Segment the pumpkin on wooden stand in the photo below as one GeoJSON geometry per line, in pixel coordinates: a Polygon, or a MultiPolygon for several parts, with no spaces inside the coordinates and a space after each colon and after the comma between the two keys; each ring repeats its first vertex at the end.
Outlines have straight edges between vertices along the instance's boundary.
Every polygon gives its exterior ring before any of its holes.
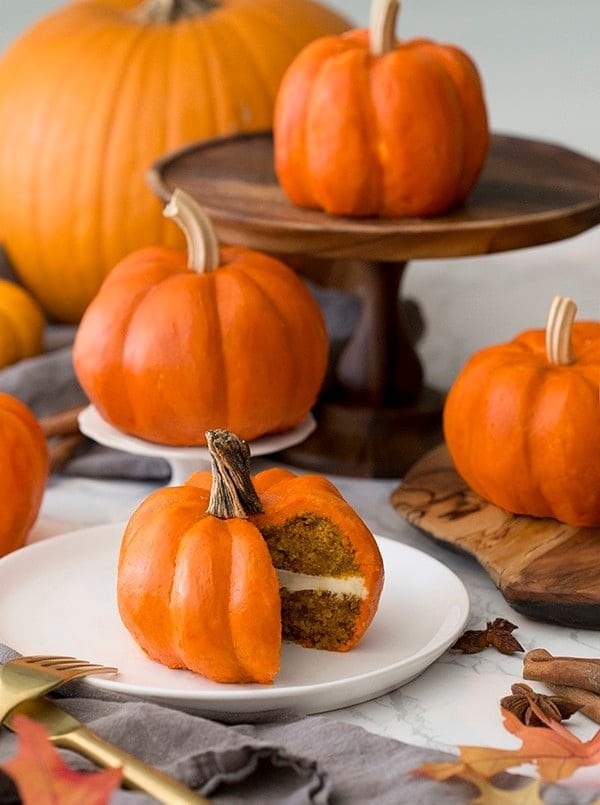
{"type": "Polygon", "coordinates": [[[348,24],[337,14],[310,0],[80,0],[71,2],[38,21],[14,42],[0,59],[0,238],[18,275],[50,314],[62,321],[77,322],[109,270],[125,255],[142,246],[158,243],[175,245],[179,242],[163,224],[159,202],[146,186],[144,174],[156,158],[193,140],[217,135],[271,128],[275,95],[283,72],[300,49],[315,37],[344,30],[348,24]]]}
{"type": "Polygon", "coordinates": [[[303,421],[316,401],[327,367],[329,341],[324,320],[317,302],[293,270],[274,258],[246,248],[219,245],[213,228],[200,206],[185,192],[176,190],[165,212],[181,226],[187,238],[188,252],[161,247],[141,249],[128,256],[108,275],[77,329],[73,350],[73,366],[82,388],[105,420],[121,431],[155,443],[180,446],[205,445],[205,431],[225,427],[247,440],[292,429],[303,421]]]}
{"type": "Polygon", "coordinates": [[[442,213],[465,202],[480,173],[490,144],[487,114],[479,72],[470,57],[460,48],[423,39],[396,42],[394,33],[399,0],[373,0],[369,29],[322,37],[306,46],[287,69],[277,96],[273,131],[276,174],[283,189],[292,202],[302,207],[320,208],[332,214],[355,216],[428,216],[442,213]]]}
{"type": "Polygon", "coordinates": [[[39,513],[49,474],[49,455],[45,436],[37,419],[25,404],[11,395],[0,392],[0,498],[2,502],[0,509],[0,556],[22,547],[39,513]]]}
{"type": "Polygon", "coordinates": [[[556,297],[550,309],[546,329],[528,330],[507,343],[489,347],[478,352],[470,358],[451,387],[444,409],[444,431],[447,446],[458,473],[477,494],[495,505],[512,513],[537,517],[551,517],[573,526],[600,526],[600,322],[587,321],[575,322],[576,305],[567,297],[556,297]]]}

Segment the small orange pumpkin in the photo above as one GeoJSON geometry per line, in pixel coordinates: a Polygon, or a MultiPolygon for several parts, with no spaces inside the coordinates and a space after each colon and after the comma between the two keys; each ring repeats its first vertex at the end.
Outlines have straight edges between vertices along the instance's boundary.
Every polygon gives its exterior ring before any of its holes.
{"type": "Polygon", "coordinates": [[[291,201],[302,207],[321,208],[332,214],[355,216],[425,216],[443,213],[465,201],[480,173],[490,144],[487,114],[480,77],[475,64],[462,49],[424,39],[396,42],[394,34],[398,0],[373,0],[369,31],[356,30],[340,35],[323,36],[306,46],[287,69],[277,95],[273,128],[275,168],[281,186],[291,201]]]}
{"type": "Polygon", "coordinates": [[[0,498],[2,502],[0,509],[0,556],[23,546],[39,512],[49,475],[49,457],[45,436],[39,423],[28,407],[18,399],[8,394],[0,393],[0,498]]]}
{"type": "Polygon", "coordinates": [[[249,451],[246,444],[221,432],[213,432],[207,435],[213,469],[210,497],[206,490],[190,485],[158,489],[140,505],[127,524],[120,549],[117,577],[117,600],[121,619],[136,641],[151,658],[172,668],[187,668],[219,683],[271,683],[279,668],[281,643],[281,623],[278,580],[266,545],[258,529],[247,518],[251,512],[260,510],[261,506],[248,474],[249,451]]]}
{"type": "Polygon", "coordinates": [[[600,526],[600,322],[573,322],[577,306],[568,298],[556,297],[550,310],[546,330],[528,330],[507,343],[486,348],[473,355],[459,374],[451,388],[444,407],[444,429],[446,444],[459,474],[474,491],[490,502],[512,513],[541,517],[551,517],[573,526],[600,526]]]}
{"type": "Polygon", "coordinates": [[[219,247],[213,228],[196,202],[187,194],[177,190],[165,211],[183,227],[189,243],[189,255],[162,247],[140,250],[124,260],[109,274],[84,316],[77,331],[73,351],[74,370],[84,390],[105,420],[124,432],[157,443],[185,446],[205,444],[205,431],[217,428],[232,430],[246,441],[298,426],[314,404],[327,369],[328,337],[319,306],[293,270],[271,257],[245,248],[219,247]]]}
{"type": "Polygon", "coordinates": [[[43,311],[26,289],[7,279],[0,279],[0,368],[11,365],[23,359],[42,354],[44,343],[44,333],[46,322],[43,311]]]}
{"type": "Polygon", "coordinates": [[[153,244],[180,246],[179,235],[163,225],[160,202],[148,189],[144,176],[151,163],[164,154],[200,138],[271,128],[275,97],[283,72],[302,47],[319,35],[344,31],[349,26],[339,14],[311,0],[81,0],[66,2],[24,31],[0,57],[0,237],[20,278],[53,317],[76,324],[108,272],[131,251],[153,244]]]}

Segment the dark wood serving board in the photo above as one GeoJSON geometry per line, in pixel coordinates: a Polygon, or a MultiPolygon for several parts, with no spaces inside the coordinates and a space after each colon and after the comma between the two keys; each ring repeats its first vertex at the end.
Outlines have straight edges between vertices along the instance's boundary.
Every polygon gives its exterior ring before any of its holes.
{"type": "Polygon", "coordinates": [[[571,527],[555,520],[512,515],[484,501],[467,486],[456,471],[445,445],[441,445],[428,453],[414,465],[391,495],[391,503],[398,514],[435,539],[475,557],[514,609],[532,618],[578,628],[600,629],[600,529],[571,527]]]}

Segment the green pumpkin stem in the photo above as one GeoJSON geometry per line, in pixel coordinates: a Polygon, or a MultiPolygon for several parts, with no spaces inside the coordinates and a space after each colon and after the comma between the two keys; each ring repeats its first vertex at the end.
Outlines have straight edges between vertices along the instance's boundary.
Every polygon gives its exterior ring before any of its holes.
{"type": "Polygon", "coordinates": [[[239,518],[246,519],[249,515],[263,513],[263,508],[250,476],[250,450],[246,442],[228,430],[211,430],[206,433],[207,443],[211,459],[212,483],[207,513],[222,519],[239,518]]]}
{"type": "Polygon", "coordinates": [[[219,3],[214,0],[145,0],[133,10],[132,15],[135,21],[141,24],[159,24],[170,23],[185,17],[193,17],[219,7],[219,3]]]}
{"type": "Polygon", "coordinates": [[[164,215],[177,223],[185,234],[188,252],[188,267],[199,273],[207,273],[214,270],[219,266],[220,254],[220,248],[217,236],[210,220],[200,205],[189,194],[177,188],[173,193],[169,202],[164,209],[164,215]]]}
{"type": "Polygon", "coordinates": [[[573,349],[572,340],[572,329],[577,307],[573,300],[567,297],[556,296],[551,305],[546,326],[546,353],[548,361],[555,365],[570,365],[576,361],[576,356],[573,349]]]}
{"type": "Polygon", "coordinates": [[[395,47],[396,42],[395,31],[397,18],[400,8],[400,4],[399,0],[372,0],[370,9],[369,30],[369,35],[370,51],[372,55],[378,56],[392,51],[395,47]]]}

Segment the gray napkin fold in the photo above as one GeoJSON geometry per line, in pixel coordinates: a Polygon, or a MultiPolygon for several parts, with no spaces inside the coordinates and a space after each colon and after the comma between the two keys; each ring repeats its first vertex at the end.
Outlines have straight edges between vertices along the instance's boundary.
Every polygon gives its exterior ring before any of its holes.
{"type": "MultiPolygon", "coordinates": [[[[472,800],[477,792],[471,784],[459,780],[441,783],[409,773],[425,762],[441,762],[452,759],[451,755],[410,745],[370,733],[359,727],[334,721],[336,715],[301,717],[283,722],[229,725],[150,702],[109,693],[78,681],[67,684],[50,695],[60,705],[102,737],[169,774],[218,805],[364,805],[372,802],[381,805],[435,805],[462,805],[472,800]]],[[[597,793],[572,790],[556,785],[543,786],[543,801],[549,805],[589,805],[597,799],[597,793]]],[[[142,805],[155,801],[140,792],[118,790],[111,800],[111,805],[142,805]]],[[[0,732],[0,763],[12,757],[17,749],[16,736],[3,728],[0,732]]],[[[0,805],[11,805],[18,802],[13,784],[8,776],[0,772],[0,805]]],[[[526,777],[504,773],[494,781],[507,790],[519,788],[530,780],[526,777]]],[[[80,770],[93,770],[95,766],[70,750],[59,750],[71,767],[80,770]]],[[[0,663],[16,655],[14,651],[0,644],[0,663]]]]}

